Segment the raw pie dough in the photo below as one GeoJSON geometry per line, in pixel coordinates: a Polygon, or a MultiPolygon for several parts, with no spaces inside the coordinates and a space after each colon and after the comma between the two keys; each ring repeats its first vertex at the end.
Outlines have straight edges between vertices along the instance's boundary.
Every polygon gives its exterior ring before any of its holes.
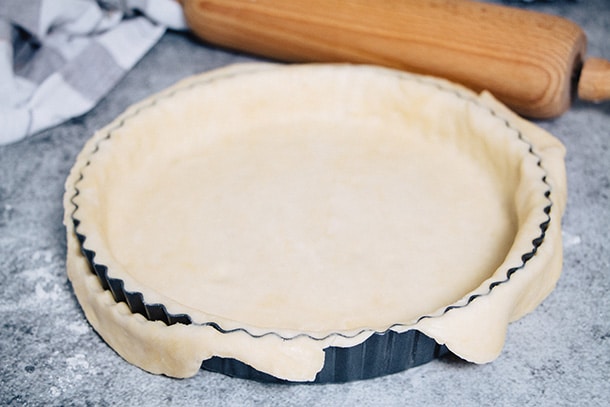
{"type": "Polygon", "coordinates": [[[533,309],[553,289],[561,269],[560,221],[566,198],[563,146],[549,134],[514,115],[487,94],[478,95],[445,81],[381,68],[343,65],[296,65],[242,64],[187,79],[136,105],[99,132],[84,147],[66,183],[65,208],[68,233],[68,273],[87,318],[108,343],[127,360],[151,372],[183,377],[196,374],[202,361],[214,355],[235,358],[272,375],[294,381],[312,380],[324,363],[324,347],[358,345],[375,331],[418,329],[467,360],[482,363],[494,359],[502,348],[507,324],[533,309]],[[147,303],[163,303],[171,314],[189,314],[194,324],[168,326],[131,313],[124,303],[116,303],[109,292],[103,290],[80,251],[71,216],[79,221],[78,232],[86,237],[84,247],[96,252],[95,261],[108,267],[108,275],[123,280],[127,291],[142,292],[147,303]],[[541,234],[544,239],[532,259],[523,260],[541,234]],[[230,333],[222,333],[205,324],[212,321],[230,333]]]}

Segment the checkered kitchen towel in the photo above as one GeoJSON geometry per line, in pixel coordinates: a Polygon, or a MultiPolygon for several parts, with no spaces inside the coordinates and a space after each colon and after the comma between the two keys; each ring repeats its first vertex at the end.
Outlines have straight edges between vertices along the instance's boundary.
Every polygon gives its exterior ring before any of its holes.
{"type": "Polygon", "coordinates": [[[160,38],[167,27],[181,30],[186,28],[180,5],[174,0],[0,0],[0,145],[16,141],[89,111],[160,38]]]}

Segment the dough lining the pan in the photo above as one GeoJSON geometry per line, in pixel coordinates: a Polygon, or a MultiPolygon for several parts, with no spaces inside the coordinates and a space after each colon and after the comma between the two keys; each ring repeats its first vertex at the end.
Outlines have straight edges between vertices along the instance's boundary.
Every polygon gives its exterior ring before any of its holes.
{"type": "Polygon", "coordinates": [[[66,224],[69,232],[68,271],[78,297],[91,323],[122,356],[147,370],[180,377],[194,374],[202,360],[214,355],[237,358],[265,372],[291,380],[311,380],[323,362],[323,349],[328,346],[353,346],[377,331],[419,329],[466,359],[482,363],[496,357],[501,348],[507,323],[535,307],[553,287],[561,269],[560,220],[565,202],[564,147],[547,133],[510,113],[488,95],[478,96],[444,81],[373,67],[241,65],[191,78],[135,106],[93,137],[81,154],[66,185],[66,224]],[[171,314],[188,313],[194,324],[169,326],[135,315],[100,287],[80,251],[71,217],[79,220],[78,233],[85,235],[84,247],[95,252],[95,261],[108,267],[108,274],[124,281],[126,291],[142,292],[147,303],[162,303],[171,314]],[[533,259],[524,264],[522,256],[532,250],[532,240],[541,235],[540,224],[549,224],[533,259]],[[139,351],[123,332],[138,329],[139,351]],[[222,333],[206,324],[211,321],[233,333],[222,333]],[[506,283],[490,285],[506,280],[509,269],[518,268],[506,283]]]}

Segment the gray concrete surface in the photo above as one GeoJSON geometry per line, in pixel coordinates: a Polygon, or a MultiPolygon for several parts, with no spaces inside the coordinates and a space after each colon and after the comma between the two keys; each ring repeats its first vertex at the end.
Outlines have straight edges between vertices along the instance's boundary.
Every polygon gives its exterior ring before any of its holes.
{"type": "MultiPolygon", "coordinates": [[[[565,260],[563,274],[555,291],[532,313],[510,325],[505,347],[499,359],[487,365],[474,365],[449,357],[391,376],[360,382],[332,385],[269,385],[235,379],[203,371],[192,379],[180,380],[149,374],[123,361],[89,326],[75,298],[65,273],[65,235],[62,222],[63,183],[78,151],[95,130],[110,121],[127,106],[191,74],[240,61],[250,61],[251,57],[201,45],[183,34],[169,33],[92,112],[16,144],[0,147],[0,364],[0,405],[341,405],[345,404],[386,405],[606,406],[610,397],[610,174],[610,103],[595,105],[577,102],[569,112],[557,119],[537,122],[565,143],[568,153],[566,161],[569,185],[569,204],[564,219],[565,260]]],[[[531,7],[569,17],[581,25],[589,35],[589,54],[610,58],[610,2],[604,0],[559,1],[531,7]]]]}

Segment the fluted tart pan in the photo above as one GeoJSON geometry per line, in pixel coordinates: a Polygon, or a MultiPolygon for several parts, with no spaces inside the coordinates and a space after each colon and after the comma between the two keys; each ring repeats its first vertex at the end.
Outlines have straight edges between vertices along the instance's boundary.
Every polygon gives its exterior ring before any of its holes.
{"type": "Polygon", "coordinates": [[[550,134],[512,113],[487,93],[477,94],[445,80],[370,66],[318,64],[304,65],[240,64],[191,77],[133,106],[93,136],[80,153],[66,183],[65,218],[68,240],[68,274],[87,319],[113,349],[128,361],[148,371],[176,377],[194,376],[200,367],[230,375],[268,381],[342,382],[380,376],[416,366],[449,352],[474,363],[490,362],[500,354],[508,324],[534,309],[554,287],[561,270],[561,221],[566,195],[563,145],[550,134]]]}

